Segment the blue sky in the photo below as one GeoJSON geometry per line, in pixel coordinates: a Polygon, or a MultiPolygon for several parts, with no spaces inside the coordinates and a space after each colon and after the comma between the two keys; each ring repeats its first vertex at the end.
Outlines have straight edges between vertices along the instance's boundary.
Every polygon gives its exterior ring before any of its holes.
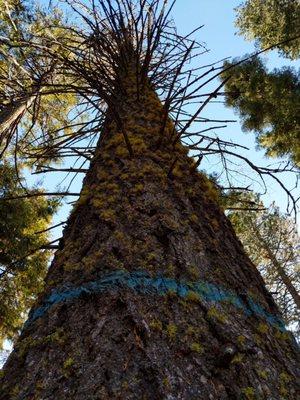
{"type": "MultiPolygon", "coordinates": [[[[205,25],[197,34],[197,38],[205,42],[210,51],[208,54],[203,55],[203,63],[206,64],[227,57],[240,57],[245,54],[251,54],[256,50],[253,42],[245,41],[244,38],[237,34],[237,29],[234,24],[236,13],[234,9],[241,3],[241,0],[233,0],[229,1],[219,0],[178,0],[174,9],[173,16],[179,32],[186,33],[199,25],[205,25]]],[[[217,116],[221,119],[237,119],[237,123],[230,124],[226,129],[218,132],[224,139],[233,141],[251,148],[251,151],[243,153],[252,161],[258,165],[264,166],[277,161],[273,159],[266,159],[262,150],[259,151],[256,146],[254,133],[246,133],[242,132],[238,116],[233,113],[232,109],[226,108],[222,105],[211,104],[208,110],[211,117],[217,116]]],[[[284,213],[287,205],[285,193],[271,180],[267,180],[268,184],[268,193],[264,196],[264,200],[267,204],[274,201],[279,205],[284,213]]],[[[263,58],[266,62],[269,69],[277,68],[288,65],[296,68],[300,68],[300,62],[296,61],[292,62],[278,56],[276,50],[264,54],[263,58]]],[[[295,182],[295,176],[287,174],[284,177],[284,181],[293,187],[295,182]]],[[[259,186],[254,184],[253,189],[259,191],[259,186]]],[[[205,167],[209,172],[210,168],[205,165],[205,167]]]]}
{"type": "MultiPolygon", "coordinates": [[[[239,57],[255,51],[254,42],[247,42],[240,36],[236,34],[237,30],[234,25],[235,15],[234,8],[240,4],[240,0],[225,1],[221,0],[177,0],[172,15],[180,34],[187,34],[199,25],[205,26],[195,35],[195,39],[205,42],[206,46],[210,51],[199,58],[197,63],[204,65],[228,57],[239,57]]],[[[218,133],[223,139],[230,140],[248,147],[251,151],[243,152],[250,160],[258,165],[264,166],[277,161],[264,158],[264,151],[256,149],[254,133],[242,133],[239,121],[230,125],[218,133]]],[[[280,207],[285,213],[287,203],[285,194],[273,180],[267,179],[268,193],[262,198],[267,205],[274,200],[280,207]]],[[[238,116],[233,114],[233,111],[219,104],[210,104],[202,116],[207,116],[216,119],[235,119],[239,120],[238,116]]],[[[278,56],[276,51],[265,53],[264,57],[270,69],[286,65],[300,66],[299,62],[291,62],[278,56]]],[[[64,176],[60,174],[46,174],[43,184],[51,191],[64,176]]],[[[201,168],[211,173],[218,170],[219,166],[215,159],[203,160],[201,168]]],[[[65,204],[55,218],[55,223],[66,220],[70,207],[65,204]]],[[[287,173],[283,179],[290,187],[294,187],[295,177],[287,173]]],[[[82,175],[74,183],[71,189],[72,193],[80,191],[82,175]]],[[[255,191],[262,191],[261,186],[256,181],[257,177],[254,176],[252,187],[255,191]]],[[[240,171],[246,175],[252,173],[246,168],[241,166],[240,171]]],[[[240,177],[237,186],[242,186],[247,181],[240,177]]],[[[60,236],[60,229],[55,229],[54,238],[60,236]]],[[[42,0],[41,4],[48,4],[48,0],[42,0]]],[[[73,197],[64,202],[73,201],[73,197]]]]}

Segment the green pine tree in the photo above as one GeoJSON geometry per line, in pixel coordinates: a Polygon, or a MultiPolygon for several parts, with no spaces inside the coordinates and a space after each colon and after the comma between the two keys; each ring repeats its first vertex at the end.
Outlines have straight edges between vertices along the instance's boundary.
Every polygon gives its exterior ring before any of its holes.
{"type": "Polygon", "coordinates": [[[298,0],[247,0],[237,7],[237,15],[236,24],[239,29],[239,34],[250,40],[255,40],[258,46],[262,49],[277,44],[275,43],[285,42],[278,46],[282,55],[291,59],[297,59],[300,54],[300,4],[298,0]]]}
{"type": "MultiPolygon", "coordinates": [[[[44,232],[51,223],[52,217],[58,205],[57,200],[47,200],[43,197],[34,197],[5,201],[5,199],[23,194],[24,190],[20,185],[14,167],[7,162],[1,162],[0,167],[0,349],[5,339],[15,339],[27,315],[28,310],[32,305],[37,295],[43,289],[43,280],[47,271],[47,267],[51,252],[45,249],[50,239],[48,232],[44,232]]],[[[33,194],[37,190],[29,189],[29,194],[33,194]]]]}
{"type": "Polygon", "coordinates": [[[254,131],[259,145],[266,150],[267,155],[273,157],[287,156],[298,166],[300,166],[300,78],[299,73],[289,67],[269,71],[263,62],[260,58],[255,58],[234,66],[236,61],[224,63],[225,70],[222,76],[225,79],[231,77],[227,82],[225,86],[226,99],[226,105],[235,109],[240,116],[242,121],[242,126],[245,131],[254,131]],[[230,69],[226,69],[230,66],[234,67],[230,69]]]}
{"type": "Polygon", "coordinates": [[[266,209],[257,194],[236,192],[234,191],[226,194],[223,199],[225,206],[230,208],[228,215],[239,238],[252,261],[257,266],[263,277],[269,290],[273,293],[273,297],[280,308],[286,322],[295,333],[298,338],[300,337],[299,316],[300,318],[300,298],[299,294],[300,284],[300,269],[299,236],[293,219],[280,213],[279,209],[273,203],[266,209]]]}

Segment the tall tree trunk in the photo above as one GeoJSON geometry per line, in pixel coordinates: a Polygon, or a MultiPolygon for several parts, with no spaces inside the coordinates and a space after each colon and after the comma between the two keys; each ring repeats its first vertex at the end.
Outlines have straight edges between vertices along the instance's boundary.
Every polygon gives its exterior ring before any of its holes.
{"type": "Polygon", "coordinates": [[[261,235],[258,227],[253,224],[252,226],[255,234],[259,240],[261,245],[261,249],[265,252],[273,267],[277,274],[285,285],[287,290],[291,296],[296,306],[300,311],[300,296],[297,291],[290,278],[281,264],[266,241],[261,235]]]}
{"type": "Polygon", "coordinates": [[[33,103],[36,98],[37,94],[31,94],[24,97],[18,100],[3,107],[0,113],[0,157],[1,155],[1,150],[6,147],[10,140],[11,134],[10,130],[12,127],[17,125],[20,119],[23,115],[33,103]]]}
{"type": "Polygon", "coordinates": [[[46,280],[46,288],[32,311],[14,350],[5,366],[1,386],[0,400],[101,399],[204,399],[297,399],[297,348],[292,336],[284,330],[278,311],[259,274],[246,255],[229,222],[217,204],[217,195],[210,181],[195,170],[194,163],[183,146],[175,142],[173,124],[169,120],[163,133],[163,109],[157,97],[149,87],[145,87],[138,100],[134,89],[135,81],[127,77],[128,85],[125,93],[119,93],[119,114],[123,128],[114,122],[114,112],[108,113],[105,128],[101,135],[95,157],[84,181],[81,196],[69,219],[61,246],[55,257],[46,280]],[[133,156],[124,142],[124,134],[132,149],[133,156]],[[164,139],[158,147],[162,133],[164,139]]]}

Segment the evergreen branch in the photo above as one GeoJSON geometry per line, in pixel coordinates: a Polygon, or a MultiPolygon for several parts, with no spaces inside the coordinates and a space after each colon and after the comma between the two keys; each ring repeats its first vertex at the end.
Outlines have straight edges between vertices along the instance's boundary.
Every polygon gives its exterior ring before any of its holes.
{"type": "Polygon", "coordinates": [[[0,198],[0,201],[8,201],[22,199],[35,197],[46,196],[79,196],[80,194],[80,193],[60,192],[39,192],[37,193],[29,193],[22,195],[17,196],[5,197],[0,198]]]}
{"type": "Polygon", "coordinates": [[[40,234],[45,233],[62,225],[63,225],[68,221],[64,221],[62,222],[61,222],[55,225],[40,231],[34,232],[34,234],[40,234]]]}

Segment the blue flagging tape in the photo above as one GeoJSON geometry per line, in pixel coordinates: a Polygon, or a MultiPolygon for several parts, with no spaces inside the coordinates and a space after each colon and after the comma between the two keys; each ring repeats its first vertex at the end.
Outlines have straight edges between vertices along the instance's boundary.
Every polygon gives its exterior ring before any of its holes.
{"type": "Polygon", "coordinates": [[[255,315],[264,319],[271,325],[285,332],[285,326],[283,321],[277,316],[269,313],[249,296],[242,298],[231,291],[224,289],[219,286],[204,281],[192,282],[181,281],[159,275],[152,278],[148,272],[140,270],[132,272],[128,272],[123,270],[116,270],[96,281],[86,283],[81,286],[68,288],[64,290],[54,290],[49,297],[44,300],[41,306],[31,311],[25,326],[26,327],[47,313],[52,306],[59,303],[70,301],[86,295],[98,294],[109,291],[117,291],[123,288],[127,288],[141,294],[163,296],[171,292],[182,298],[186,298],[192,293],[197,294],[199,298],[209,302],[228,302],[244,312],[248,316],[255,315]]]}

